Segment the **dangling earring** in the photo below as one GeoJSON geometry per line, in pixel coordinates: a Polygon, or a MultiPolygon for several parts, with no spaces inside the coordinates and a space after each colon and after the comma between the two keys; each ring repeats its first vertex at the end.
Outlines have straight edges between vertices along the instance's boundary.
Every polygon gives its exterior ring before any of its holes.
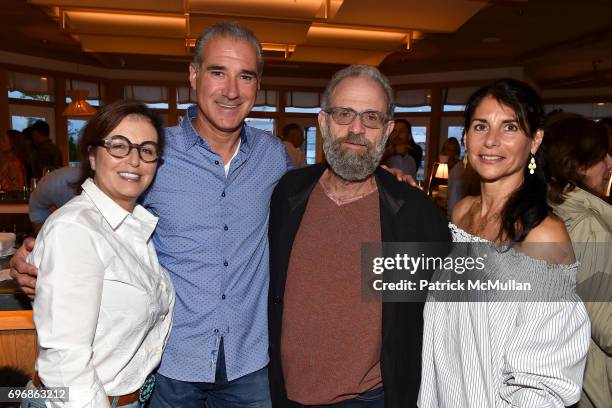
{"type": "Polygon", "coordinates": [[[529,173],[533,175],[535,172],[535,170],[537,167],[535,159],[535,157],[532,152],[530,162],[528,165],[529,173]]]}
{"type": "Polygon", "coordinates": [[[467,168],[469,161],[468,157],[468,153],[466,150],[463,160],[463,167],[466,168],[467,168]]]}

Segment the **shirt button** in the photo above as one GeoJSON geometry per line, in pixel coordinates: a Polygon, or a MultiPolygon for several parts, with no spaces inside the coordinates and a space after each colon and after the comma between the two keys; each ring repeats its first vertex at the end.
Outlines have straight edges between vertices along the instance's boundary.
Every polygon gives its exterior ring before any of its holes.
{"type": "Polygon", "coordinates": [[[217,160],[214,161],[215,165],[219,165],[219,161],[217,160]]]}
{"type": "Polygon", "coordinates": [[[224,225],[224,230],[227,231],[228,231],[228,226],[226,225],[224,225]]]}
{"type": "Polygon", "coordinates": [[[225,197],[226,193],[225,195],[225,191],[223,191],[221,195],[223,197],[225,197]]]}
{"type": "Polygon", "coordinates": [[[224,294],[221,296],[222,300],[225,300],[226,299],[226,295],[224,294]]]}
{"type": "Polygon", "coordinates": [[[214,333],[219,333],[219,329],[214,329],[214,333]]]}
{"type": "Polygon", "coordinates": [[[226,261],[225,260],[223,264],[226,268],[228,266],[228,262],[226,261]]]}

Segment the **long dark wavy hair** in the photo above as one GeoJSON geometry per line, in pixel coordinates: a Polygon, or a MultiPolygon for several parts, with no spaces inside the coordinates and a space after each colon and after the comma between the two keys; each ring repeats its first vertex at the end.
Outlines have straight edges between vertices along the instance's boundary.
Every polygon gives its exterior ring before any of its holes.
{"type": "MultiPolygon", "coordinates": [[[[539,225],[551,211],[546,199],[547,186],[544,174],[544,161],[541,149],[535,153],[535,158],[537,167],[533,175],[529,173],[528,160],[524,166],[524,180],[521,186],[511,194],[501,211],[501,226],[498,239],[514,243],[522,242],[532,229],[539,225]]],[[[469,129],[476,109],[486,97],[492,97],[504,105],[509,107],[514,111],[519,125],[529,139],[533,139],[537,131],[543,128],[544,112],[541,100],[536,91],[526,83],[515,79],[501,79],[479,89],[469,98],[465,110],[465,119],[464,128],[466,133],[469,129]]]]}

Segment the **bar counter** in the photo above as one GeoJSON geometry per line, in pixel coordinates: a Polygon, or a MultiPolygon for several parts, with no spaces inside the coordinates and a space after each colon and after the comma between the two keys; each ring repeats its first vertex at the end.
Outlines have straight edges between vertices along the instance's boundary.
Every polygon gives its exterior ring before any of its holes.
{"type": "MultiPolygon", "coordinates": [[[[11,280],[0,281],[0,366],[12,366],[21,369],[31,376],[34,374],[34,365],[36,357],[37,344],[36,333],[32,319],[32,314],[31,305],[28,298],[21,292],[11,280]]],[[[0,270],[8,268],[8,258],[0,258],[0,270]]]]}
{"type": "Polygon", "coordinates": [[[25,194],[21,192],[6,192],[2,191],[0,194],[0,214],[28,214],[29,210],[28,202],[29,198],[29,194],[25,194]]]}

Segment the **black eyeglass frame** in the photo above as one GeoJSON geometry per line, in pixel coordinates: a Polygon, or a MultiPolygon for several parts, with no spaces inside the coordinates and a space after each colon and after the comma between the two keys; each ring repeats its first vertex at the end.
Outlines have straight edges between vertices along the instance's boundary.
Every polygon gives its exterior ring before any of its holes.
{"type": "Polygon", "coordinates": [[[129,156],[134,148],[138,151],[138,155],[141,160],[146,163],[154,163],[160,161],[161,157],[160,156],[159,147],[157,143],[149,141],[139,144],[132,143],[128,138],[122,135],[113,135],[107,139],[99,141],[96,146],[104,147],[107,152],[113,157],[118,158],[124,158],[129,156]],[[126,142],[128,146],[128,151],[126,155],[120,156],[111,153],[112,141],[120,140],[126,142]],[[143,158],[142,153],[142,149],[148,146],[154,146],[157,156],[154,160],[147,160],[143,158]]]}
{"type": "Polygon", "coordinates": [[[343,107],[331,107],[322,111],[329,115],[330,115],[336,124],[345,126],[346,125],[351,125],[358,116],[362,125],[370,129],[380,129],[384,127],[386,123],[390,121],[385,113],[379,111],[373,110],[367,110],[359,112],[349,107],[343,107]],[[381,120],[380,124],[376,127],[369,126],[364,123],[363,114],[374,113],[381,115],[381,120]],[[350,121],[346,123],[342,123],[338,122],[334,116],[334,112],[340,111],[338,110],[343,110],[347,111],[352,112],[354,116],[350,121]]]}

